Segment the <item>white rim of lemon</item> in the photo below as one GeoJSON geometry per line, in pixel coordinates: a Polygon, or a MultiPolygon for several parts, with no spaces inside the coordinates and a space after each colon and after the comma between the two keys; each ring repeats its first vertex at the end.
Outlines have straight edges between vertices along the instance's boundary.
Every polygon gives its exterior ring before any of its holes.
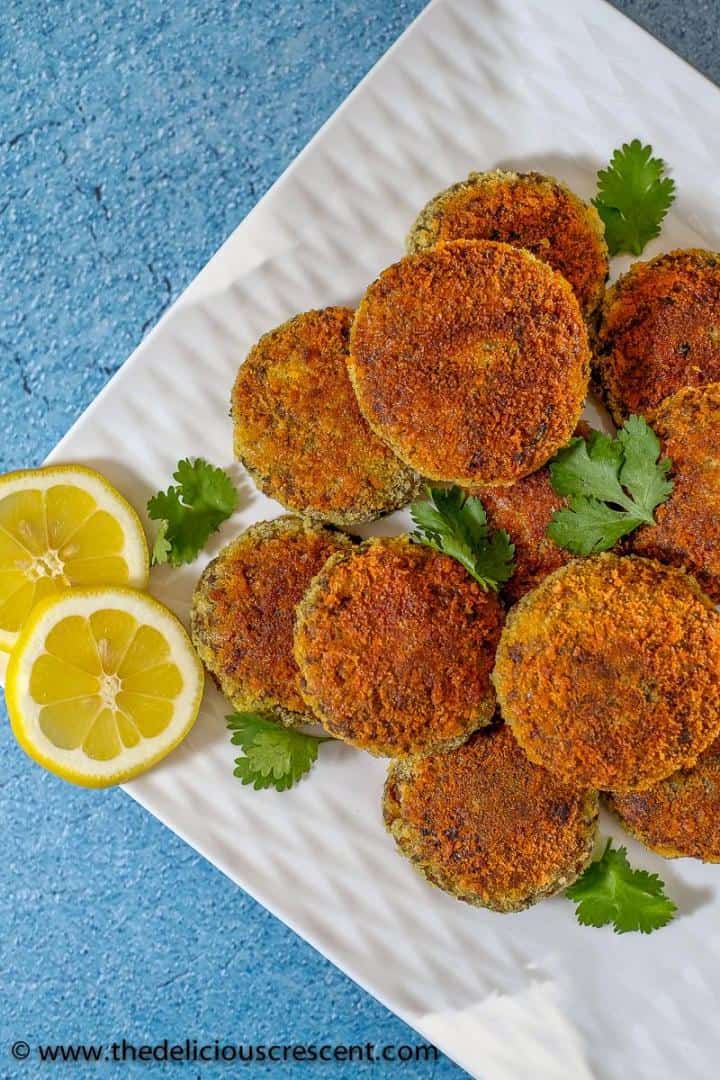
{"type": "MultiPolygon", "coordinates": [[[[131,588],[142,589],[147,587],[149,577],[150,559],[146,536],[140,517],[133,507],[108,480],[97,471],[86,466],[73,464],[61,464],[32,469],[15,471],[0,476],[0,500],[20,491],[36,490],[43,492],[61,484],[74,485],[86,492],[95,500],[98,510],[105,511],[116,519],[124,535],[125,545],[120,555],[128,566],[128,581],[124,584],[131,588]]],[[[11,651],[17,639],[17,634],[0,628],[0,650],[11,651]]],[[[78,522],[79,529],[84,522],[78,522]]]]}
{"type": "Polygon", "coordinates": [[[8,664],[5,693],[12,730],[18,742],[33,760],[64,779],[85,787],[101,787],[122,783],[147,770],[167,755],[184,739],[196,720],[204,689],[204,669],[180,620],[160,602],[148,594],[124,586],[71,589],[40,602],[33,610],[21,632],[8,664]],[[160,735],[142,738],[134,747],[124,747],[118,755],[107,761],[92,759],[80,748],[66,749],[56,746],[41,729],[39,719],[41,705],[30,694],[30,680],[35,661],[47,651],[45,647],[49,632],[64,619],[75,615],[88,619],[94,613],[103,610],[119,611],[135,618],[140,626],[147,625],[164,635],[170,650],[170,661],[177,666],[183,681],[182,689],[173,699],[174,715],[160,735]]]}

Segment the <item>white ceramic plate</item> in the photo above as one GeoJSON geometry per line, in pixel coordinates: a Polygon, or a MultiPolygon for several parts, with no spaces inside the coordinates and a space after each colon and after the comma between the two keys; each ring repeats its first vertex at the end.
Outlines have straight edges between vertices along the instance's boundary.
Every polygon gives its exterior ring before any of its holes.
{"type": "MultiPolygon", "coordinates": [[[[167,484],[177,459],[190,453],[230,465],[229,389],[237,366],[258,334],[302,308],[353,301],[381,268],[401,255],[404,233],[426,198],[472,169],[505,165],[549,171],[590,197],[596,169],[621,141],[639,135],[671,163],[681,194],[660,239],[649,252],[694,244],[720,248],[720,100],[716,88],[600,0],[435,0],[293,164],[63,440],[50,460],[89,462],[103,471],[140,508],[152,491],[167,484]]],[[[323,749],[323,764],[289,794],[250,791],[232,777],[234,752],[223,726],[224,702],[209,692],[196,728],[169,760],[126,790],[257,899],[472,1074],[489,1080],[677,1077],[706,1080],[720,1051],[715,993],[720,949],[720,870],[687,860],[667,864],[630,842],[633,859],[662,874],[682,913],[670,927],[650,938],[579,928],[569,902],[557,898],[517,916],[502,916],[464,906],[426,885],[398,855],[379,821],[384,764],[342,746],[323,749]]],[[[207,558],[248,523],[280,513],[233,465],[243,508],[215,539],[207,558]]],[[[152,590],[184,617],[199,564],[181,571],[154,571],[152,590]]]]}

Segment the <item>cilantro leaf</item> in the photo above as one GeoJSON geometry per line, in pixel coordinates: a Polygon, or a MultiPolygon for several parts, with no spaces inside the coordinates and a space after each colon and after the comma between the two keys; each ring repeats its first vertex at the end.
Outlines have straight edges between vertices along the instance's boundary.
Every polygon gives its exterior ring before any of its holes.
{"type": "Polygon", "coordinates": [[[417,501],[411,507],[411,514],[415,527],[412,537],[416,542],[424,544],[453,557],[486,589],[496,590],[513,575],[514,546],[504,530],[490,531],[484,508],[479,498],[466,495],[457,485],[449,488],[428,488],[429,501],[417,501]]]}
{"type": "Polygon", "coordinates": [[[259,713],[249,712],[239,712],[226,717],[228,729],[232,732],[231,743],[241,747],[245,756],[236,758],[234,774],[244,784],[252,784],[255,790],[274,788],[278,791],[288,790],[308,773],[317,758],[319,746],[322,742],[333,741],[328,737],[317,737],[284,727],[259,713]]]}
{"type": "Polygon", "coordinates": [[[662,159],[652,157],[652,146],[642,145],[638,139],[615,150],[607,168],[597,173],[598,193],[593,203],[605,225],[605,233],[610,255],[627,252],[640,256],[647,242],[659,234],[662,221],[675,198],[675,185],[673,180],[664,176],[665,164],[662,159]]]}
{"type": "Polygon", "coordinates": [[[237,506],[237,493],[228,475],[220,468],[216,468],[200,457],[193,462],[188,459],[180,460],[173,477],[178,483],[156,494],[148,501],[147,508],[150,518],[161,522],[160,527],[153,549],[153,564],[168,562],[174,566],[193,561],[205,544],[209,536],[230,516],[237,506]]]}
{"type": "Polygon", "coordinates": [[[653,430],[641,416],[631,415],[617,434],[617,439],[622,448],[623,462],[619,475],[619,480],[624,487],[633,494],[634,499],[648,510],[651,514],[656,507],[667,499],[673,488],[673,482],[667,478],[672,462],[667,458],[660,460],[661,447],[659,439],[653,430]]]}
{"type": "Polygon", "coordinates": [[[546,533],[559,546],[575,554],[584,556],[608,550],[623,536],[642,523],[627,512],[614,509],[595,499],[581,496],[568,499],[569,507],[555,511],[546,533]]]}
{"type": "Polygon", "coordinates": [[[554,511],[546,534],[560,546],[578,555],[587,555],[612,548],[616,542],[642,524],[654,524],[654,510],[669,497],[673,484],[668,475],[671,464],[668,458],[660,460],[660,441],[642,416],[630,416],[614,438],[596,431],[592,432],[587,439],[576,437],[549,463],[550,480],[555,492],[567,498],[568,507],[554,511]]]}
{"type": "Polygon", "coordinates": [[[580,924],[597,927],[612,924],[616,933],[633,932],[649,933],[666,925],[672,920],[677,909],[675,904],[666,896],[664,883],[658,876],[643,870],[635,870],[629,864],[625,847],[613,848],[609,839],[601,859],[592,862],[582,875],[564,894],[567,898],[577,903],[576,916],[580,924]]]}
{"type": "Polygon", "coordinates": [[[575,437],[559,452],[550,464],[552,486],[557,494],[565,496],[588,496],[607,501],[616,501],[624,496],[618,480],[618,474],[623,458],[622,446],[615,439],[598,431],[592,431],[587,438],[575,437]]]}

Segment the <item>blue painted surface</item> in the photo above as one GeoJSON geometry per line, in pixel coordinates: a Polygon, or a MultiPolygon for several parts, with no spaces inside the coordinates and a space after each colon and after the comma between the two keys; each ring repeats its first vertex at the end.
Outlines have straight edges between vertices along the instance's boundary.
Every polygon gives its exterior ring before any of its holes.
{"type": "MultiPolygon", "coordinates": [[[[39,462],[158,318],[346,94],[423,6],[423,0],[173,0],[124,0],[9,0],[0,23],[0,371],[0,468],[20,467],[39,462]]],[[[14,1064],[7,1053],[12,1040],[109,1042],[124,1036],[138,1044],[197,1037],[200,1041],[413,1044],[418,1037],[119,791],[92,793],[70,787],[32,765],[15,746],[3,718],[0,728],[2,861],[0,865],[0,1077],[48,1075],[38,1064],[14,1064]]],[[[716,79],[720,78],[720,4],[671,0],[625,0],[619,5],[716,79]]],[[[457,1078],[466,1075],[442,1057],[436,1065],[253,1066],[253,1075],[387,1076],[457,1078]]],[[[72,1075],[147,1075],[151,1065],[69,1068],[72,1075]]],[[[230,1074],[223,1066],[185,1066],[178,1075],[205,1078],[230,1074]]]]}

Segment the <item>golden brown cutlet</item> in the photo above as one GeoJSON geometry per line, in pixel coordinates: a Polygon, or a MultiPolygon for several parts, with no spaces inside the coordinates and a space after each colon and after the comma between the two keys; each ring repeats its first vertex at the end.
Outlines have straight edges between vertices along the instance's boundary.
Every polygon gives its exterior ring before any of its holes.
{"type": "Polygon", "coordinates": [[[496,594],[484,591],[455,559],[403,537],[373,539],[330,560],[313,582],[298,609],[295,638],[295,656],[301,674],[300,687],[306,703],[331,735],[380,756],[433,752],[460,744],[471,732],[492,719],[496,702],[490,675],[504,614],[496,594]]]}
{"type": "Polygon", "coordinates": [[[349,334],[354,312],[346,307],[331,307],[302,313],[261,337],[239,369],[233,389],[231,410],[234,428],[234,450],[261,490],[287,508],[315,520],[340,525],[369,521],[406,504],[419,489],[419,477],[374,434],[359,410],[347,370],[349,334]]]}
{"type": "Polygon", "coordinates": [[[704,249],[676,250],[644,262],[637,262],[607,291],[596,341],[595,378],[616,424],[621,425],[629,414],[649,415],[666,398],[686,386],[699,386],[720,380],[720,256],[704,249]]]}
{"type": "Polygon", "coordinates": [[[578,197],[564,184],[550,176],[536,172],[519,173],[514,171],[495,170],[487,172],[471,172],[467,179],[451,186],[434,197],[421,212],[412,227],[407,240],[407,253],[416,253],[444,241],[459,239],[494,240],[525,248],[560,272],[570,283],[586,318],[591,318],[601,302],[608,273],[608,251],[604,235],[604,226],[595,208],[578,197]]]}
{"type": "Polygon", "coordinates": [[[293,623],[296,604],[329,557],[352,546],[349,537],[289,515],[252,526],[224,548],[207,566],[195,587],[191,615],[191,636],[197,652],[220,688],[238,710],[272,710],[288,727],[315,720],[299,692],[297,668],[293,656],[293,623]]]}
{"type": "Polygon", "coordinates": [[[682,571],[639,557],[606,554],[575,560],[548,576],[510,611],[499,646],[493,677],[501,712],[529,758],[573,785],[628,792],[649,787],[680,768],[692,765],[720,731],[720,616],[693,578],[682,571]]]}
{"type": "Polygon", "coordinates": [[[395,760],[390,765],[384,791],[383,806],[385,824],[400,849],[426,879],[461,900],[502,912],[518,911],[569,886],[587,866],[592,853],[598,813],[598,793],[593,790],[578,790],[529,761],[506,724],[476,732],[463,746],[444,754],[395,760]]]}
{"type": "Polygon", "coordinates": [[[564,277],[526,251],[494,242],[457,240],[404,259],[384,271],[367,290],[355,316],[351,334],[350,373],[361,409],[373,428],[409,465],[426,478],[479,487],[509,484],[541,467],[570,438],[580,415],[587,389],[590,356],[586,328],[576,298],[564,277]]]}

